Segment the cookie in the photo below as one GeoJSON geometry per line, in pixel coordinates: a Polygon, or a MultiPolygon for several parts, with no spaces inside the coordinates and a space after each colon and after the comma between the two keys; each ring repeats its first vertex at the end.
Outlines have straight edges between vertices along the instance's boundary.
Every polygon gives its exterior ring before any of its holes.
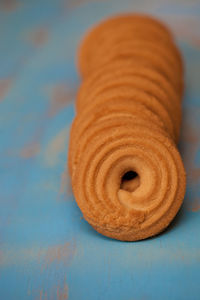
{"type": "Polygon", "coordinates": [[[107,128],[106,125],[99,124],[100,133],[95,133],[96,125],[93,133],[94,137],[87,145],[81,155],[81,159],[78,163],[72,178],[73,188],[76,200],[86,220],[99,232],[109,237],[128,241],[132,241],[146,238],[159,233],[165,229],[176,214],[182,202],[185,191],[185,174],[181,158],[173,142],[161,132],[156,129],[149,127],[130,123],[125,126],[124,124],[107,128]],[[139,185],[132,193],[121,188],[122,178],[128,172],[135,172],[139,178],[139,185]]]}
{"type": "Polygon", "coordinates": [[[122,87],[131,86],[146,93],[155,98],[163,105],[171,116],[172,116],[175,127],[174,129],[176,132],[177,139],[178,139],[180,130],[181,117],[180,104],[172,103],[171,100],[163,89],[160,88],[160,86],[149,80],[141,76],[135,75],[127,75],[122,77],[121,75],[117,76],[117,75],[110,74],[110,76],[104,76],[101,81],[99,78],[96,81],[96,85],[93,85],[92,88],[88,87],[88,91],[83,92],[83,98],[79,93],[78,101],[80,102],[79,105],[86,106],[90,103],[94,101],[99,97],[97,96],[103,93],[116,87],[122,87]],[[84,93],[87,93],[87,97],[84,97],[84,93]]]}
{"type": "Polygon", "coordinates": [[[166,26],[159,21],[151,17],[143,15],[121,15],[107,20],[94,27],[83,40],[79,52],[79,66],[83,81],[78,92],[76,106],[76,116],[71,126],[68,156],[68,165],[75,199],[85,218],[96,231],[108,237],[124,241],[134,241],[143,239],[156,235],[164,230],[174,218],[182,204],[185,192],[186,180],[185,172],[182,160],[177,148],[181,123],[181,105],[184,86],[184,70],[181,55],[174,42],[174,38],[166,26]]]}
{"type": "MultiPolygon", "coordinates": [[[[101,103],[105,103],[111,99],[115,100],[117,105],[118,98],[119,99],[124,99],[125,102],[127,99],[131,99],[133,102],[140,103],[144,105],[150,110],[158,116],[159,116],[165,125],[165,126],[172,138],[176,140],[178,137],[176,136],[175,129],[172,118],[163,104],[159,102],[159,100],[143,91],[139,90],[135,88],[130,84],[130,85],[127,84],[123,86],[119,86],[111,87],[106,91],[95,97],[95,105],[99,105],[101,103]]],[[[83,107],[80,109],[84,109],[83,107]]]]}
{"type": "MultiPolygon", "coordinates": [[[[92,56],[90,64],[88,67],[88,73],[91,73],[91,70],[93,70],[100,66],[105,64],[111,60],[112,56],[112,54],[124,55],[124,49],[128,50],[127,55],[131,56],[131,50],[134,50],[133,53],[134,54],[138,48],[139,50],[143,49],[148,50],[156,55],[158,54],[161,59],[162,57],[165,62],[173,69],[174,73],[176,73],[180,75],[183,72],[181,63],[177,59],[174,49],[173,50],[167,45],[159,43],[156,39],[156,41],[149,40],[149,36],[142,40],[142,37],[138,38],[135,37],[134,40],[126,39],[128,40],[123,40],[119,42],[112,45],[108,45],[107,49],[105,49],[101,47],[99,47],[97,52],[96,54],[92,56]],[[106,55],[103,54],[106,53],[106,55]]],[[[178,78],[180,77],[179,75],[178,78]]]]}
{"type": "Polygon", "coordinates": [[[152,81],[165,91],[172,103],[176,102],[175,105],[179,105],[181,102],[181,95],[177,93],[172,84],[160,73],[156,70],[152,70],[152,68],[142,65],[132,60],[118,60],[113,63],[99,68],[85,79],[80,86],[76,102],[76,106],[78,106],[81,100],[87,97],[88,92],[92,87],[96,85],[97,81],[101,80],[103,77],[103,80],[107,78],[118,76],[135,75],[141,76],[152,81]]]}
{"type": "MultiPolygon", "coordinates": [[[[134,33],[143,28],[146,33],[146,36],[152,36],[158,41],[163,41],[171,42],[173,39],[171,34],[167,28],[160,22],[151,17],[143,15],[127,15],[129,14],[121,16],[115,17],[102,22],[91,30],[89,32],[82,42],[80,47],[79,56],[79,67],[82,75],[88,73],[87,68],[91,58],[97,51],[100,45],[104,46],[105,42],[113,38],[113,33],[117,32],[125,28],[125,33],[129,29],[132,33],[132,40],[134,37],[134,33]]],[[[118,36],[121,38],[124,35],[122,34],[118,36]]]]}
{"type": "Polygon", "coordinates": [[[134,102],[130,100],[117,99],[117,106],[115,99],[110,98],[107,102],[106,106],[104,104],[92,105],[86,107],[88,108],[81,113],[77,115],[72,125],[70,132],[70,142],[68,154],[68,162],[70,174],[72,175],[73,164],[76,164],[85,145],[82,141],[85,135],[88,139],[88,134],[87,130],[91,127],[98,122],[104,122],[106,118],[107,120],[117,115],[118,117],[127,116],[134,118],[140,119],[140,122],[145,122],[149,124],[152,124],[165,130],[166,130],[163,122],[159,116],[158,116],[146,107],[138,102],[134,102]]]}

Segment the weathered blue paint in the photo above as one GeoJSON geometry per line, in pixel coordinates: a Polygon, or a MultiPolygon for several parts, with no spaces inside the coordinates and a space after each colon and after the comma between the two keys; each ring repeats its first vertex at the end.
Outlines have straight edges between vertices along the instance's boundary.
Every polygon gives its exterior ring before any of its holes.
{"type": "Polygon", "coordinates": [[[200,87],[199,83],[200,71],[200,1],[134,1],[129,0],[95,1],[69,1],[59,0],[39,1],[5,0],[0,2],[0,131],[1,135],[0,160],[0,300],[49,299],[92,300],[166,300],[196,300],[200,299],[200,162],[200,87]],[[68,142],[69,127],[74,115],[73,103],[79,82],[75,62],[77,46],[84,31],[91,25],[106,16],[123,11],[143,11],[159,16],[169,24],[177,35],[179,44],[184,55],[186,67],[186,91],[183,106],[184,115],[180,148],[186,168],[188,177],[187,192],[183,206],[174,222],[165,233],[155,238],[135,243],[124,243],[106,238],[98,234],[83,220],[72,194],[68,177],[65,171],[68,142]]]}

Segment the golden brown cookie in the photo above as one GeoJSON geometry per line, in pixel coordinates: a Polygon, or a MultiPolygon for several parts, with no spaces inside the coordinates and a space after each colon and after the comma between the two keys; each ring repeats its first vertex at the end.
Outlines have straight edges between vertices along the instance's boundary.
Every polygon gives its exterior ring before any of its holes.
{"type": "Polygon", "coordinates": [[[91,89],[97,85],[98,80],[105,80],[111,76],[113,77],[117,76],[136,75],[141,76],[152,81],[165,91],[172,103],[176,102],[175,105],[180,105],[181,100],[180,96],[169,81],[160,73],[156,70],[152,70],[150,67],[144,66],[132,60],[118,60],[113,63],[99,68],[85,79],[81,85],[78,94],[76,104],[77,108],[82,99],[86,98],[91,89]]]}
{"type": "MultiPolygon", "coordinates": [[[[163,24],[157,20],[151,17],[143,15],[129,14],[131,15],[122,15],[117,17],[111,18],[102,22],[91,30],[84,39],[81,45],[79,53],[79,64],[80,70],[83,75],[87,73],[88,64],[90,64],[90,60],[97,51],[100,44],[103,48],[105,43],[111,39],[113,39],[113,35],[116,31],[119,32],[123,29],[130,34],[132,33],[132,39],[134,39],[134,33],[141,32],[142,28],[144,33],[146,33],[146,36],[152,36],[159,42],[163,41],[171,42],[173,39],[171,34],[167,28],[163,24]]],[[[118,37],[121,37],[125,34],[123,33],[118,37]]]]}
{"type": "MultiPolygon", "coordinates": [[[[106,102],[112,99],[117,101],[116,102],[117,104],[118,99],[124,99],[125,102],[128,98],[134,102],[140,103],[144,105],[150,110],[158,116],[159,116],[165,125],[166,128],[173,139],[177,140],[179,136],[176,136],[175,129],[175,127],[173,123],[172,117],[167,110],[163,104],[159,102],[159,100],[145,92],[137,89],[133,87],[127,84],[123,86],[119,86],[111,87],[106,91],[95,97],[95,105],[99,105],[100,103],[104,103],[106,106],[106,102]]],[[[85,108],[81,106],[80,111],[84,109],[85,108]]]]}
{"type": "Polygon", "coordinates": [[[132,41],[123,48],[119,47],[112,47],[112,49],[103,56],[101,60],[96,60],[96,64],[91,65],[91,67],[88,71],[88,73],[92,73],[96,69],[106,64],[110,64],[119,59],[124,59],[122,60],[130,59],[134,59],[138,62],[145,65],[149,66],[153,69],[157,70],[167,78],[175,88],[177,90],[181,93],[182,87],[182,83],[180,79],[180,75],[173,66],[172,64],[170,65],[166,58],[156,51],[154,47],[150,46],[148,48],[138,47],[140,48],[135,47],[134,43],[132,41]]]}
{"type": "Polygon", "coordinates": [[[157,234],[166,228],[176,214],[182,202],[185,191],[185,173],[180,156],[174,144],[161,132],[153,128],[130,123],[126,125],[113,126],[109,128],[101,123],[99,125],[99,132],[96,132],[98,126],[90,127],[94,137],[87,140],[91,142],[88,142],[82,154],[78,164],[72,177],[73,188],[76,200],[85,218],[96,230],[105,235],[117,239],[131,241],[145,238],[157,234]],[[130,171],[136,172],[140,183],[138,187],[132,192],[121,189],[123,175],[130,171]]]}
{"type": "Polygon", "coordinates": [[[68,157],[68,164],[74,193],[77,203],[81,210],[85,219],[100,233],[109,237],[121,240],[132,241],[143,239],[157,234],[165,229],[173,219],[182,204],[185,192],[185,173],[182,161],[176,146],[179,137],[181,118],[181,103],[183,91],[183,65],[180,53],[174,42],[172,34],[164,25],[154,18],[143,15],[123,15],[106,20],[91,30],[83,41],[79,53],[79,66],[84,79],[78,93],[76,107],[76,116],[71,127],[68,157]]]}
{"type": "Polygon", "coordinates": [[[139,119],[140,122],[144,122],[149,123],[166,130],[163,122],[159,116],[154,113],[145,106],[137,102],[134,102],[130,100],[117,99],[117,106],[116,103],[116,99],[110,98],[107,102],[106,107],[104,104],[92,105],[88,106],[82,113],[77,115],[73,122],[70,132],[70,142],[68,154],[68,162],[70,174],[72,174],[72,166],[78,158],[77,158],[82,151],[82,146],[84,149],[85,145],[80,142],[85,133],[87,137],[87,130],[91,127],[96,123],[100,121],[104,122],[106,118],[107,119],[113,118],[114,115],[116,119],[116,115],[119,117],[126,116],[139,119]]]}
{"type": "Polygon", "coordinates": [[[91,57],[90,58],[90,64],[91,64],[97,60],[101,59],[103,55],[108,52],[114,47],[116,48],[120,48],[126,47],[127,42],[131,41],[137,44],[142,43],[141,47],[148,47],[148,44],[152,45],[153,44],[157,51],[162,51],[160,52],[164,55],[168,57],[167,59],[171,60],[174,65],[179,69],[182,74],[183,70],[183,65],[182,58],[178,49],[175,45],[173,41],[170,42],[166,40],[164,42],[157,37],[152,36],[152,34],[145,31],[138,30],[135,32],[128,35],[126,29],[125,32],[120,32],[120,36],[119,33],[115,28],[111,34],[110,38],[105,40],[103,46],[97,48],[95,52],[93,52],[91,57]]]}
{"type": "Polygon", "coordinates": [[[178,59],[177,58],[176,52],[167,45],[160,44],[157,40],[153,41],[146,37],[145,39],[141,37],[136,37],[138,38],[134,38],[134,40],[126,39],[112,45],[108,45],[106,50],[106,48],[99,47],[97,53],[93,55],[90,61],[90,65],[88,67],[88,73],[89,73],[98,67],[105,64],[111,60],[111,53],[119,54],[120,55],[124,55],[124,49],[128,50],[129,55],[131,55],[131,50],[135,50],[132,52],[134,52],[138,49],[140,50],[147,49],[160,57],[162,57],[165,62],[173,69],[174,73],[176,73],[180,75],[183,71],[182,69],[182,65],[178,59]]]}
{"type": "Polygon", "coordinates": [[[96,84],[91,87],[89,86],[87,91],[83,91],[83,95],[81,98],[81,93],[79,93],[78,101],[80,101],[79,106],[81,110],[81,106],[85,107],[96,100],[94,99],[98,99],[98,96],[103,94],[103,93],[112,89],[116,87],[121,87],[132,86],[132,87],[145,92],[151,96],[155,98],[167,109],[168,113],[172,116],[177,138],[178,138],[180,130],[181,116],[180,103],[172,103],[171,100],[163,89],[160,88],[160,86],[146,78],[136,75],[124,75],[123,78],[120,74],[118,77],[115,73],[115,77],[111,72],[110,76],[104,76],[100,81],[100,78],[96,79],[96,84]],[[87,92],[87,96],[85,98],[84,96],[87,92]]]}

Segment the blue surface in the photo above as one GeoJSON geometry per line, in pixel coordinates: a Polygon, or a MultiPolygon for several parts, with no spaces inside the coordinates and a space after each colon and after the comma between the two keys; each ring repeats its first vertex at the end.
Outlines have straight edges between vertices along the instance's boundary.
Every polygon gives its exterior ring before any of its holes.
{"type": "Polygon", "coordinates": [[[48,299],[71,300],[167,300],[200,300],[200,119],[200,1],[127,1],[105,1],[23,0],[1,0],[0,5],[0,130],[1,138],[0,159],[0,300],[48,299]],[[103,17],[121,11],[144,11],[160,17],[170,26],[176,35],[185,59],[186,71],[186,91],[183,105],[184,113],[180,149],[187,172],[187,191],[183,206],[177,217],[165,233],[155,238],[135,243],[124,243],[106,238],[98,234],[84,221],[73,197],[66,169],[69,127],[74,115],[73,103],[79,82],[75,64],[76,50],[81,37],[85,30],[103,17]]]}

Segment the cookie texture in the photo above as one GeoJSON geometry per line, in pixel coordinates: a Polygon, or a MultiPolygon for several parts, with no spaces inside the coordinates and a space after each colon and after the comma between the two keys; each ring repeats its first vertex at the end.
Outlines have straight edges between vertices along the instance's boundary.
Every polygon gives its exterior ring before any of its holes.
{"type": "Polygon", "coordinates": [[[108,237],[124,241],[134,241],[144,239],[155,235],[163,231],[171,222],[179,210],[185,195],[186,178],[183,163],[177,145],[179,138],[181,123],[181,105],[184,86],[183,76],[184,70],[181,54],[174,41],[173,35],[167,27],[160,21],[147,15],[128,14],[113,17],[106,20],[91,29],[84,38],[79,48],[78,59],[79,69],[83,79],[78,92],[76,104],[76,115],[71,126],[68,156],[68,165],[75,199],[85,218],[96,231],[108,237]]]}

